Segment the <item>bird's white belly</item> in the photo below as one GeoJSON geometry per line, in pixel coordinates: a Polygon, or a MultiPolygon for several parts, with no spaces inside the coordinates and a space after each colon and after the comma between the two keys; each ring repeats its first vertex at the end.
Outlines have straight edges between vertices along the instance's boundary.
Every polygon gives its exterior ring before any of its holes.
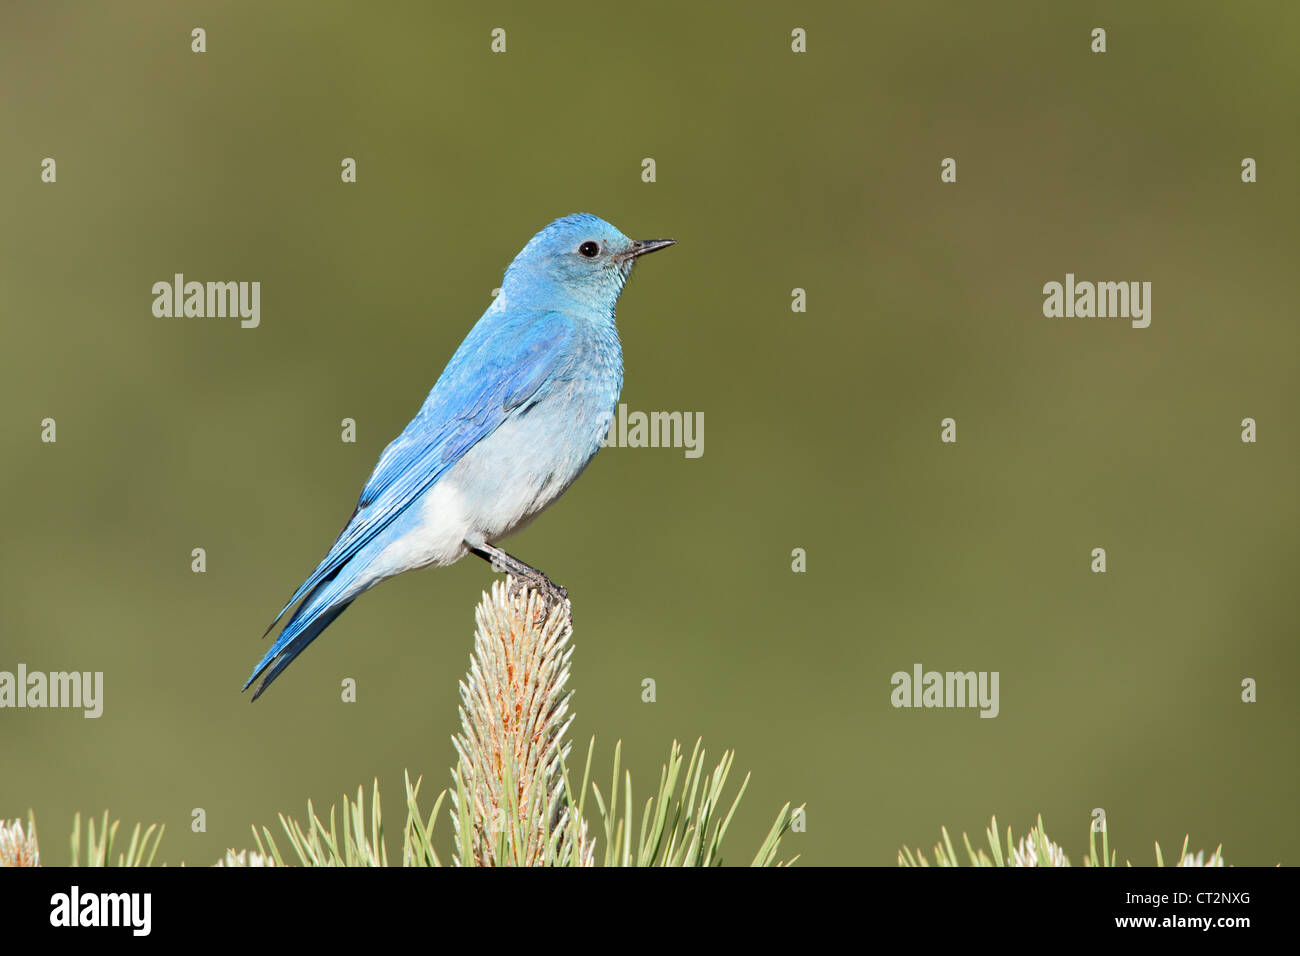
{"type": "Polygon", "coordinates": [[[475,489],[468,508],[474,519],[469,534],[470,543],[494,543],[521,529],[558,498],[582,471],[592,455],[557,454],[556,448],[570,449],[572,443],[568,433],[577,423],[573,408],[556,409],[537,408],[524,417],[507,420],[491,436],[479,443],[458,463],[450,477],[463,483],[462,487],[475,489]]]}
{"type": "Polygon", "coordinates": [[[410,516],[398,520],[400,529],[377,556],[368,571],[368,585],[408,570],[453,563],[468,553],[469,546],[496,542],[527,525],[575,480],[592,456],[557,457],[550,426],[560,430],[573,424],[540,408],[521,418],[509,420],[473,447],[412,505],[410,516]]]}

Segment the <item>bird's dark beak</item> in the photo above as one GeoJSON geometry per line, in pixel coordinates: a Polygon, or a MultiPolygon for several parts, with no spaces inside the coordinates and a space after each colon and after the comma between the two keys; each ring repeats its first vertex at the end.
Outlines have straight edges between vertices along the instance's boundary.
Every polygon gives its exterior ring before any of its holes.
{"type": "Polygon", "coordinates": [[[634,240],[631,250],[624,254],[626,258],[635,258],[669,247],[677,242],[672,239],[653,239],[651,240],[634,240]]]}

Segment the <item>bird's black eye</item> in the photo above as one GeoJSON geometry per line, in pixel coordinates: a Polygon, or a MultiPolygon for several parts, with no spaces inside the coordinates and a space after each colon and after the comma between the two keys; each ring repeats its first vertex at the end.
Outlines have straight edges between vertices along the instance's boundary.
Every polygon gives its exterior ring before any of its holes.
{"type": "Polygon", "coordinates": [[[581,255],[588,258],[595,258],[599,251],[599,246],[596,242],[588,240],[582,243],[578,250],[581,255]]]}

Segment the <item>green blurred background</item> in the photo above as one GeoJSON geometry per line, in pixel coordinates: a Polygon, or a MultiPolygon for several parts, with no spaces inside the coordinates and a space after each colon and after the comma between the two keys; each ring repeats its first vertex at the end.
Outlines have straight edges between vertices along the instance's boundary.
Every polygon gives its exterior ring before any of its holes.
{"type": "Polygon", "coordinates": [[[522,244],[552,217],[587,209],[637,237],[675,236],[681,245],[641,264],[619,307],[630,409],[704,412],[704,457],[669,449],[607,449],[553,510],[507,546],[569,587],[575,603],[576,749],[595,733],[603,780],[617,739],[644,799],[674,738],[733,748],[752,782],[730,838],[730,862],[748,861],[783,802],[807,803],[808,827],[782,846],[808,863],[893,865],[899,844],[932,846],[941,824],[979,834],[991,815],[1023,832],[1038,812],[1078,863],[1093,808],[1103,807],[1121,855],[1149,864],[1153,841],[1224,851],[1230,864],[1297,862],[1297,740],[1297,241],[1296,4],[849,4],[7,3],[0,14],[0,251],[3,255],[0,448],[5,514],[0,601],[0,669],[104,671],[105,712],[0,710],[0,818],[35,810],[47,862],[63,862],[74,811],[166,823],[161,859],[199,865],[250,842],[248,828],[379,779],[393,827],[400,825],[402,768],[445,786],[477,599],[493,575],[479,560],[399,577],[361,600],[252,707],[238,688],[265,649],[261,631],[331,543],[382,448],[405,426],[522,244]],[[1043,318],[1041,286],[1069,272],[1083,279],[1152,281],[1153,324],[1043,318]],[[1002,714],[891,708],[890,675],[920,662],[929,670],[999,670],[1002,714]],[[178,272],[191,279],[262,282],[261,328],[244,331],[234,319],[155,319],[150,286],[178,272]],[[958,184],[939,183],[941,158],[958,159],[958,184]],[[1107,548],[1109,573],[1089,573],[1091,548],[1107,548]],[[943,417],[957,418],[959,444],[939,443],[943,417]],[[1109,53],[1089,52],[1092,27],[1107,28],[1109,53]],[[358,159],[358,184],[340,183],[342,157],[358,159]],[[1259,680],[1259,702],[1239,702],[1242,678],[1259,680]],[[489,53],[491,28],[507,29],[507,54],[489,53]],[[58,184],[38,181],[43,157],[57,159],[58,184]],[[1239,181],[1244,156],[1259,161],[1258,184],[1239,181]],[[40,443],[42,418],[58,420],[58,444],[40,443]],[[1257,445],[1238,438],[1245,416],[1259,421],[1257,445]],[[206,28],[208,53],[189,52],[193,27],[206,28]],[[808,30],[808,53],[790,52],[793,27],[808,30]],[[808,313],[791,313],[792,288],[807,289],[808,313]],[[358,681],[358,702],[340,703],[342,678],[358,681]],[[207,549],[207,573],[190,572],[192,548],[207,549]],[[358,421],[357,443],[340,442],[342,418],[358,421]],[[791,573],[794,547],[808,549],[807,573],[791,573]],[[207,832],[190,832],[193,807],[207,810],[207,832]],[[642,158],[656,159],[658,182],[641,182],[642,158]],[[657,703],[640,701],[644,677],[657,680],[657,703]]]}

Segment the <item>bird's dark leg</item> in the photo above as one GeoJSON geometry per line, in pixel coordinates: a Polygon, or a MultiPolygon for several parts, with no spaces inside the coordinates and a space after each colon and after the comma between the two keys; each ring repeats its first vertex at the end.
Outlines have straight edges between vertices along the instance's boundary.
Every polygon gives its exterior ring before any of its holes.
{"type": "Polygon", "coordinates": [[[548,614],[552,607],[563,604],[568,598],[567,589],[554,583],[541,571],[530,566],[502,550],[486,543],[479,546],[470,545],[466,542],[471,552],[489,562],[496,571],[509,574],[514,579],[511,590],[511,597],[515,596],[521,588],[522,584],[526,583],[543,596],[548,614]]]}

